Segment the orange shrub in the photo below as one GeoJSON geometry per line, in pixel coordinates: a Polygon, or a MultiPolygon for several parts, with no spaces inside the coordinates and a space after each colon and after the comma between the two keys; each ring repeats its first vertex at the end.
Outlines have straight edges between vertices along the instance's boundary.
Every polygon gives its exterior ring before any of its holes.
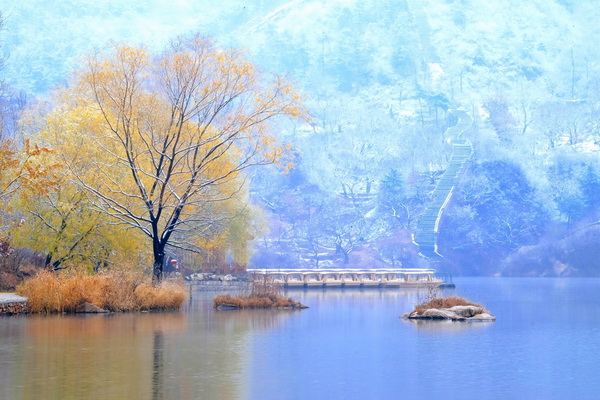
{"type": "Polygon", "coordinates": [[[160,286],[155,287],[148,283],[141,284],[135,289],[134,294],[142,310],[168,310],[179,309],[183,303],[186,297],[186,293],[184,288],[181,284],[177,284],[172,282],[163,282],[160,286]]]}
{"type": "Polygon", "coordinates": [[[182,284],[173,282],[164,282],[160,287],[152,287],[150,283],[145,283],[136,275],[130,272],[111,272],[89,275],[78,272],[69,276],[56,274],[48,271],[41,271],[39,274],[25,281],[17,287],[17,293],[28,298],[28,308],[30,312],[74,312],[80,304],[87,302],[109,311],[168,310],[176,310],[181,308],[186,296],[186,291],[182,284]]]}
{"type": "Polygon", "coordinates": [[[42,271],[35,276],[25,281],[17,287],[17,293],[28,298],[27,308],[31,312],[62,312],[62,303],[60,282],[56,275],[48,271],[42,271]]]}
{"type": "Polygon", "coordinates": [[[136,275],[130,272],[118,271],[120,272],[111,272],[107,274],[101,274],[97,275],[101,278],[101,294],[99,301],[104,309],[115,312],[120,311],[139,311],[142,307],[134,293],[136,288],[142,283],[142,279],[136,275]]]}

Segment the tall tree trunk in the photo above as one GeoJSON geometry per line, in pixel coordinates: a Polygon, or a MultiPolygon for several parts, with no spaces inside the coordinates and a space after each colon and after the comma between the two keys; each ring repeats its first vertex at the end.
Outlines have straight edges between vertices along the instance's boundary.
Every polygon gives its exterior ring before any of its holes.
{"type": "Polygon", "coordinates": [[[160,243],[156,238],[153,248],[154,258],[152,281],[154,287],[158,285],[162,282],[163,278],[163,272],[165,256],[164,249],[164,244],[160,243]]]}
{"type": "Polygon", "coordinates": [[[46,254],[45,264],[45,268],[48,269],[50,269],[51,265],[51,263],[53,255],[52,251],[46,254]]]}

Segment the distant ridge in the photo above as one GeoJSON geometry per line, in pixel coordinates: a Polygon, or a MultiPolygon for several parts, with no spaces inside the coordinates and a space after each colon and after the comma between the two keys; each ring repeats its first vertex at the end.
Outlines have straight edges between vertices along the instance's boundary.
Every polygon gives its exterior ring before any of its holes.
{"type": "Polygon", "coordinates": [[[285,13],[290,9],[295,6],[302,3],[304,0],[293,0],[279,7],[270,13],[262,17],[253,18],[253,19],[249,21],[233,32],[233,37],[243,36],[255,32],[263,26],[280,18],[286,15],[285,13]]]}

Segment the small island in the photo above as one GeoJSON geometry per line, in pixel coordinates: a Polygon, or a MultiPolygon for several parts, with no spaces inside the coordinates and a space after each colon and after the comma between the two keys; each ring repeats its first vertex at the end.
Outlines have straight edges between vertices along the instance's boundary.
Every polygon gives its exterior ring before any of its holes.
{"type": "Polygon", "coordinates": [[[267,309],[271,308],[280,309],[304,309],[308,307],[289,298],[281,296],[272,296],[243,295],[233,296],[226,294],[215,296],[214,305],[217,310],[251,309],[267,309]]]}
{"type": "Polygon", "coordinates": [[[436,297],[416,305],[412,312],[403,314],[400,318],[412,320],[434,320],[471,321],[495,321],[496,319],[492,314],[481,305],[458,296],[453,296],[449,297],[436,297]]]}
{"type": "Polygon", "coordinates": [[[282,294],[281,286],[266,277],[253,281],[248,292],[233,296],[229,294],[223,294],[219,295],[214,298],[214,307],[218,310],[256,309],[304,309],[308,307],[282,294]]]}

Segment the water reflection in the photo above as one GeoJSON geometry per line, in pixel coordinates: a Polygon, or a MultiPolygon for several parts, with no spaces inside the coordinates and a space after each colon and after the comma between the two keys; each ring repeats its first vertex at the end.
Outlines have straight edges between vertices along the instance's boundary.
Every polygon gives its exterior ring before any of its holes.
{"type": "Polygon", "coordinates": [[[194,298],[181,313],[141,313],[98,315],[62,315],[1,318],[0,329],[0,372],[0,398],[15,399],[80,399],[84,398],[121,399],[193,399],[204,398],[235,399],[248,398],[248,382],[240,377],[251,376],[250,367],[253,361],[252,344],[253,338],[261,333],[280,329],[291,315],[298,315],[302,311],[267,310],[217,311],[212,308],[212,299],[215,293],[195,293],[194,298]]]}
{"type": "Polygon", "coordinates": [[[404,320],[412,324],[415,328],[433,333],[444,333],[442,334],[450,333],[471,332],[474,330],[483,329],[487,329],[495,322],[485,322],[481,321],[473,322],[442,320],[421,320],[409,319],[411,320],[404,320]]]}
{"type": "MultiPolygon", "coordinates": [[[[389,288],[373,288],[329,289],[313,288],[311,289],[289,289],[284,293],[296,300],[300,301],[310,307],[322,304],[338,304],[343,307],[356,303],[369,303],[375,305],[385,304],[386,307],[397,307],[396,312],[398,317],[402,314],[413,310],[415,305],[423,301],[431,294],[429,290],[425,288],[409,288],[405,289],[389,288]]],[[[443,296],[448,296],[454,294],[454,289],[446,289],[439,290],[438,295],[443,296]]]]}
{"type": "Polygon", "coordinates": [[[50,340],[54,341],[66,339],[102,338],[108,335],[127,335],[131,333],[142,334],[152,334],[156,331],[175,333],[185,331],[187,323],[187,317],[181,313],[130,313],[125,314],[52,315],[48,316],[34,315],[26,317],[26,334],[33,339],[43,341],[50,340]]]}
{"type": "Polygon", "coordinates": [[[503,398],[517,392],[532,398],[595,398],[597,386],[596,367],[600,361],[599,322],[600,280],[463,279],[456,282],[462,295],[483,303],[499,319],[494,323],[468,323],[444,321],[401,321],[399,315],[409,311],[425,292],[417,290],[291,290],[287,294],[311,308],[297,312],[265,310],[217,312],[211,307],[214,294],[195,293],[193,301],[179,314],[120,314],[101,316],[0,317],[0,399],[190,399],[431,398],[503,398]]]}
{"type": "MultiPolygon", "coordinates": [[[[350,322],[353,330],[367,329],[366,334],[375,334],[379,328],[377,324],[388,318],[395,320],[415,304],[424,293],[419,290],[337,289],[321,290],[290,290],[287,295],[311,307],[307,310],[261,310],[217,311],[212,308],[212,299],[216,293],[196,293],[181,313],[145,314],[138,313],[78,316],[31,316],[24,318],[4,319],[0,331],[4,346],[0,346],[0,370],[8,372],[0,374],[0,398],[65,399],[100,398],[104,400],[132,398],[165,399],[177,398],[186,399],[206,398],[237,399],[251,397],[253,368],[265,360],[278,354],[271,350],[270,341],[263,341],[274,333],[303,330],[318,320],[321,327],[339,319],[350,322]],[[360,322],[372,318],[376,308],[377,323],[363,328],[360,322]]],[[[297,343],[298,347],[287,344],[284,349],[304,348],[297,343]]],[[[313,353],[310,347],[303,350],[308,354],[313,353]]],[[[336,330],[340,327],[335,324],[330,327],[336,330]]]]}
{"type": "Polygon", "coordinates": [[[118,314],[113,315],[79,316],[31,316],[27,318],[23,332],[24,340],[21,344],[21,352],[17,356],[16,365],[12,365],[11,369],[15,374],[11,383],[18,382],[13,398],[42,398],[47,399],[90,398],[90,394],[96,394],[105,398],[144,398],[147,391],[154,387],[154,357],[157,352],[162,356],[162,343],[156,343],[155,338],[166,334],[176,334],[186,330],[186,317],[182,314],[118,314]]]}
{"type": "Polygon", "coordinates": [[[215,322],[234,330],[251,331],[256,333],[279,328],[286,319],[292,314],[302,313],[304,310],[226,310],[215,312],[214,318],[215,322]]]}
{"type": "Polygon", "coordinates": [[[164,340],[163,333],[159,331],[154,331],[153,350],[153,357],[152,380],[152,400],[161,400],[165,398],[164,395],[163,371],[164,363],[164,340]]]}

